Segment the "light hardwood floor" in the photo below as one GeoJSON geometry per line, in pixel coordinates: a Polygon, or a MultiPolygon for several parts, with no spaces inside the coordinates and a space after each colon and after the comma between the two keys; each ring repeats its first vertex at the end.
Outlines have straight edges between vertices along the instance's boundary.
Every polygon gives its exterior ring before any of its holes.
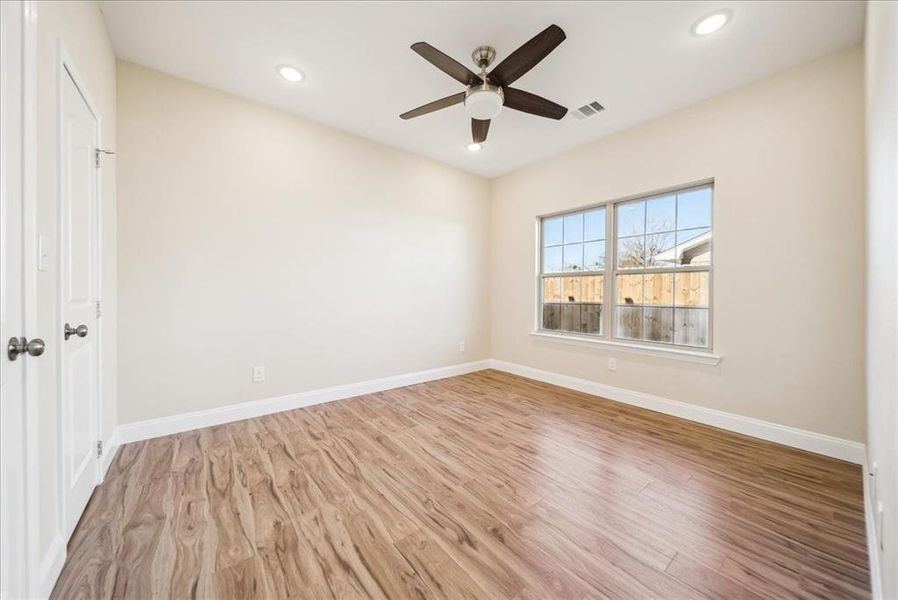
{"type": "Polygon", "coordinates": [[[97,489],[69,545],[69,556],[53,594],[55,598],[451,598],[516,599],[869,597],[860,467],[495,371],[477,373],[128,445],[121,449],[103,485],[97,489]]]}

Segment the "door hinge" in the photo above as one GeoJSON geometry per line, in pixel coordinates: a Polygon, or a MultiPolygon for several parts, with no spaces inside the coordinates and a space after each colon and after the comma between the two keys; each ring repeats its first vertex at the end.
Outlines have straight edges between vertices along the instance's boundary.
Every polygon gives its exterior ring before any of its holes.
{"type": "Polygon", "coordinates": [[[102,313],[101,312],[101,302],[98,300],[95,305],[96,309],[96,318],[100,318],[102,313]]]}
{"type": "Polygon", "coordinates": [[[113,151],[104,150],[99,148],[95,148],[95,168],[100,168],[101,164],[100,163],[100,154],[114,155],[116,153],[113,151]]]}
{"type": "Polygon", "coordinates": [[[101,458],[102,456],[103,447],[103,443],[100,439],[97,442],[97,458],[101,458]]]}

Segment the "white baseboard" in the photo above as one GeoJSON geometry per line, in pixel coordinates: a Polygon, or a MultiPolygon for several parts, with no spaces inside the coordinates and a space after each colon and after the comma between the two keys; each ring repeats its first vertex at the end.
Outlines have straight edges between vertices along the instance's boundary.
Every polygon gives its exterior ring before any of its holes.
{"type": "Polygon", "coordinates": [[[386,390],[464,374],[489,368],[489,360],[483,360],[344,385],[242,403],[224,407],[181,414],[167,417],[120,425],[116,432],[119,445],[127,443],[246,419],[386,390]]]}
{"type": "Polygon", "coordinates": [[[38,575],[38,594],[39,598],[48,598],[52,592],[58,578],[62,570],[66,557],[66,544],[64,539],[61,534],[57,534],[53,539],[45,554],[41,560],[38,575]]]}
{"type": "Polygon", "coordinates": [[[859,464],[864,463],[865,449],[863,444],[856,442],[696,405],[599,383],[500,360],[492,359],[490,363],[491,368],[624,403],[762,439],[859,464]]]}
{"type": "Polygon", "coordinates": [[[864,463],[865,449],[861,443],[674,400],[495,359],[489,359],[299,393],[155,419],[120,425],[111,437],[103,473],[114,456],[114,448],[121,444],[217,425],[415,384],[491,368],[693,421],[859,464],[864,463]]]}
{"type": "Polygon", "coordinates": [[[879,554],[880,550],[877,540],[875,518],[874,495],[871,486],[871,478],[865,461],[863,467],[863,484],[866,536],[871,585],[871,600],[882,600],[883,596],[879,554]]]}

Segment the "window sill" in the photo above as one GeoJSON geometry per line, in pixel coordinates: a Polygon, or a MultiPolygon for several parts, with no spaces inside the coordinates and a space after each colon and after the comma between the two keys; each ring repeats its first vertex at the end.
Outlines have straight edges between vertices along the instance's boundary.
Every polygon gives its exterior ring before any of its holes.
{"type": "Polygon", "coordinates": [[[533,331],[530,335],[539,338],[572,345],[602,347],[640,355],[666,358],[683,361],[709,365],[718,365],[722,358],[718,355],[700,351],[694,351],[676,348],[667,348],[627,343],[586,337],[582,336],[551,333],[544,331],[533,331]]]}

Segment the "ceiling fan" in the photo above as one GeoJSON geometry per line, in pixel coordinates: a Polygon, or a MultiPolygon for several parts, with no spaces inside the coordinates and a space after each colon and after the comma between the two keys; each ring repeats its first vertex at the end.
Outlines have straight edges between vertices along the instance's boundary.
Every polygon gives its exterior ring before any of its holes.
{"type": "Polygon", "coordinates": [[[472,60],[480,69],[479,75],[425,42],[418,42],[412,45],[411,49],[442,71],[466,86],[465,91],[442,98],[401,114],[400,118],[407,120],[458,104],[463,103],[472,120],[472,134],[474,144],[481,144],[486,140],[491,120],[499,114],[503,106],[526,113],[558,120],[566,114],[567,108],[539,96],[510,86],[515,81],[535,66],[567,38],[562,29],[552,24],[512,53],[487,74],[486,69],[495,60],[496,50],[490,46],[480,46],[473,51],[472,60]]]}

